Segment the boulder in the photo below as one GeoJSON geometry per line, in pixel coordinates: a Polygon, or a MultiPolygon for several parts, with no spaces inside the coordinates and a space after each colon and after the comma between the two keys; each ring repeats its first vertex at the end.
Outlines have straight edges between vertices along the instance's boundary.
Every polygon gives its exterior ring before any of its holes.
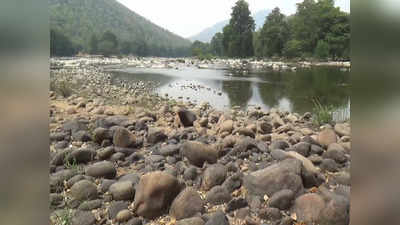
{"type": "Polygon", "coordinates": [[[233,130],[234,126],[234,122],[231,120],[226,120],[224,121],[220,124],[219,125],[218,129],[219,133],[223,133],[226,132],[230,134],[233,130]]]}
{"type": "Polygon", "coordinates": [[[293,147],[295,152],[296,152],[304,156],[304,157],[308,157],[311,149],[311,144],[310,144],[306,142],[302,142],[295,144],[293,147]]]}
{"type": "Polygon", "coordinates": [[[350,136],[351,134],[351,129],[349,125],[347,124],[341,123],[337,123],[334,127],[335,132],[340,136],[342,137],[343,136],[350,136]]]}
{"type": "Polygon", "coordinates": [[[156,143],[165,141],[168,138],[161,129],[155,128],[149,128],[148,131],[147,138],[147,142],[151,144],[156,144],[156,143]]]}
{"type": "Polygon", "coordinates": [[[196,166],[201,167],[203,166],[204,162],[207,162],[212,164],[217,162],[218,158],[218,154],[217,150],[213,147],[209,145],[204,144],[200,142],[192,141],[186,141],[182,146],[182,152],[184,156],[188,159],[190,163],[196,166]]]}
{"type": "Polygon", "coordinates": [[[116,147],[128,148],[129,147],[134,147],[136,143],[136,137],[128,130],[122,127],[119,127],[115,129],[113,137],[113,142],[116,147]]]}
{"type": "Polygon", "coordinates": [[[209,219],[206,223],[205,225],[229,225],[229,222],[227,218],[224,213],[220,210],[216,211],[218,212],[213,213],[209,219]]]}
{"type": "Polygon", "coordinates": [[[226,167],[220,164],[214,164],[216,165],[212,165],[207,168],[204,173],[202,183],[202,188],[207,191],[211,189],[213,187],[217,185],[220,185],[225,181],[227,173],[228,172],[226,167]]]}
{"type": "Polygon", "coordinates": [[[98,194],[97,193],[97,186],[93,183],[87,180],[82,180],[77,182],[71,187],[70,192],[72,197],[77,200],[82,201],[87,200],[91,200],[97,198],[98,194]]]}
{"type": "Polygon", "coordinates": [[[325,207],[325,203],[323,199],[320,195],[313,193],[309,193],[301,196],[296,199],[293,206],[291,210],[294,213],[296,213],[297,219],[297,221],[306,223],[307,224],[318,224],[320,218],[320,214],[324,208],[325,207]]]}
{"type": "Polygon", "coordinates": [[[195,215],[204,211],[204,202],[196,191],[191,188],[187,188],[181,192],[175,199],[172,203],[169,213],[170,215],[178,220],[179,220],[195,216],[195,215]]]}
{"type": "Polygon", "coordinates": [[[87,167],[85,171],[85,174],[96,178],[102,178],[113,179],[116,175],[116,170],[111,162],[105,161],[101,161],[103,162],[98,162],[87,167]]]}
{"type": "Polygon", "coordinates": [[[293,191],[286,189],[279,191],[272,195],[272,196],[268,201],[268,205],[271,207],[277,208],[281,210],[284,210],[289,209],[295,196],[294,195],[293,191]]]}
{"type": "Polygon", "coordinates": [[[133,185],[131,181],[121,181],[113,184],[109,187],[109,191],[112,195],[114,200],[129,200],[133,199],[134,195],[134,190],[133,185]]]}
{"type": "Polygon", "coordinates": [[[179,193],[181,189],[181,187],[177,179],[173,176],[167,173],[158,171],[143,175],[140,180],[137,186],[136,191],[133,210],[140,216],[150,219],[152,219],[161,215],[166,211],[172,202],[179,193]]]}
{"type": "Polygon", "coordinates": [[[263,122],[258,122],[257,125],[257,129],[258,133],[263,134],[270,134],[272,132],[273,128],[271,124],[265,121],[261,121],[263,122]]]}
{"type": "Polygon", "coordinates": [[[213,187],[211,190],[206,193],[206,201],[214,205],[217,205],[229,202],[232,198],[231,195],[225,187],[220,185],[213,187]]]}
{"type": "Polygon", "coordinates": [[[303,184],[301,176],[302,162],[296,159],[285,159],[285,160],[267,167],[261,170],[256,171],[244,176],[243,180],[243,184],[250,194],[253,194],[263,196],[266,194],[271,197],[275,193],[283,189],[288,189],[292,191],[297,195],[303,191],[303,184]]]}
{"type": "Polygon", "coordinates": [[[336,134],[334,130],[330,128],[324,128],[318,135],[317,140],[320,145],[324,147],[328,147],[330,144],[335,143],[337,142],[337,138],[336,134]]]}
{"type": "Polygon", "coordinates": [[[197,118],[195,114],[195,113],[192,112],[188,110],[182,109],[177,112],[177,114],[180,122],[184,127],[188,127],[193,126],[194,120],[195,122],[197,118]]]}

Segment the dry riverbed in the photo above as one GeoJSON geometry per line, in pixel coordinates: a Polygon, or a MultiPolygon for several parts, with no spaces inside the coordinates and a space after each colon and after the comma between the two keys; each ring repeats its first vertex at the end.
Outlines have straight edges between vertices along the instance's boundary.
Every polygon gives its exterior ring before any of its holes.
{"type": "MultiPolygon", "coordinates": [[[[264,111],[257,109],[218,111],[204,103],[198,105],[172,100],[151,94],[152,84],[138,83],[129,87],[118,87],[111,84],[110,75],[103,71],[104,62],[91,62],[68,63],[52,58],[50,105],[50,210],[50,220],[52,224],[71,224],[78,225],[111,224],[138,225],[143,224],[214,225],[237,224],[318,224],[345,225],[349,224],[351,146],[350,127],[348,123],[314,127],[311,113],[300,115],[276,110],[264,111]]],[[[179,61],[174,66],[183,66],[186,62],[179,61]]]]}

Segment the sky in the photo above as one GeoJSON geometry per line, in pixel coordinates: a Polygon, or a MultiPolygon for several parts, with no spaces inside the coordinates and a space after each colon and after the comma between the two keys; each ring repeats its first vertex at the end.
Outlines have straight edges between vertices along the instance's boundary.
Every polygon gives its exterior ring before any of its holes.
{"type": "MultiPolygon", "coordinates": [[[[237,0],[116,0],[118,1],[133,11],[146,18],[152,22],[174,33],[186,38],[194,35],[200,32],[206,28],[210,27],[219,22],[230,18],[231,9],[237,0]]],[[[296,9],[296,3],[304,1],[302,0],[246,0],[249,4],[250,10],[254,13],[261,10],[279,7],[284,14],[289,15],[295,13],[296,9]]],[[[350,0],[335,0],[335,4],[340,7],[343,11],[350,12],[350,0]]]]}

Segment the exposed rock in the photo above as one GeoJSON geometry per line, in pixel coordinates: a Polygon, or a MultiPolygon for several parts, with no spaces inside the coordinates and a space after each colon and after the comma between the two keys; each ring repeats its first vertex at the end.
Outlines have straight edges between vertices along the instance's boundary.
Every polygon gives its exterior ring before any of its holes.
{"type": "Polygon", "coordinates": [[[279,191],[272,195],[272,196],[268,201],[269,206],[283,210],[289,209],[294,199],[294,195],[293,191],[286,189],[279,191]]]}
{"type": "Polygon", "coordinates": [[[182,109],[177,112],[177,114],[180,122],[184,127],[188,127],[193,126],[194,120],[195,122],[197,118],[196,115],[192,112],[188,110],[182,109]]]}
{"type": "Polygon", "coordinates": [[[197,175],[197,169],[194,167],[192,166],[188,168],[184,171],[184,175],[183,176],[185,180],[192,180],[196,179],[197,175]]]}
{"type": "Polygon", "coordinates": [[[172,203],[169,213],[170,215],[178,220],[191,217],[197,215],[195,214],[200,213],[204,211],[204,202],[200,197],[200,196],[196,191],[191,188],[187,188],[181,192],[175,199],[172,203]]]}
{"type": "Polygon", "coordinates": [[[299,143],[298,143],[293,146],[294,150],[295,151],[300,154],[304,156],[304,157],[308,157],[310,152],[311,146],[312,145],[306,142],[301,142],[299,143]]]}
{"type": "Polygon", "coordinates": [[[102,200],[98,199],[94,200],[88,201],[86,201],[81,204],[78,209],[80,210],[89,211],[93,210],[94,209],[100,208],[102,205],[102,200]]]}
{"type": "Polygon", "coordinates": [[[136,189],[134,204],[134,211],[139,215],[151,219],[161,215],[167,210],[171,203],[181,190],[181,186],[176,178],[164,172],[156,171],[158,172],[152,172],[142,176],[138,185],[136,189]]]}
{"type": "Polygon", "coordinates": [[[93,135],[94,141],[95,141],[100,144],[101,144],[103,140],[107,139],[112,140],[113,137],[112,136],[108,129],[103,128],[99,127],[94,130],[93,135]]]}
{"type": "Polygon", "coordinates": [[[72,218],[71,225],[93,225],[96,223],[96,219],[92,212],[84,211],[77,211],[72,218]]]}
{"type": "Polygon", "coordinates": [[[322,171],[337,172],[338,170],[338,165],[334,160],[330,159],[323,159],[321,165],[320,163],[320,167],[322,171]]]}
{"type": "Polygon", "coordinates": [[[336,161],[338,163],[343,163],[347,161],[347,158],[345,154],[345,151],[342,146],[336,143],[333,143],[328,146],[328,150],[322,155],[324,159],[325,158],[332,159],[336,161]]]}
{"type": "Polygon", "coordinates": [[[73,185],[71,188],[70,192],[72,197],[77,200],[83,201],[84,200],[91,200],[97,198],[97,189],[96,185],[91,182],[87,180],[81,180],[73,185]]]}
{"type": "Polygon", "coordinates": [[[121,222],[125,222],[132,218],[132,214],[129,210],[125,209],[126,210],[123,210],[117,213],[119,214],[116,215],[116,219],[117,221],[123,223],[121,222]]]}
{"type": "Polygon", "coordinates": [[[337,138],[336,134],[334,130],[330,128],[325,128],[318,134],[318,138],[317,139],[319,144],[323,146],[324,147],[326,147],[333,143],[335,143],[337,142],[337,138]]]}
{"type": "Polygon", "coordinates": [[[204,162],[207,162],[212,164],[217,162],[218,157],[218,153],[212,146],[204,144],[199,142],[191,141],[186,141],[182,146],[182,152],[184,156],[188,159],[190,163],[196,166],[201,167],[202,167],[204,162]]]}
{"type": "Polygon", "coordinates": [[[219,210],[211,215],[210,219],[207,221],[205,225],[229,225],[229,222],[227,218],[223,212],[219,210]]]}
{"type": "Polygon", "coordinates": [[[223,133],[226,132],[230,134],[233,130],[234,122],[231,120],[226,120],[220,124],[218,128],[219,133],[223,133]]]}
{"type": "Polygon", "coordinates": [[[203,225],[205,224],[203,220],[199,217],[191,217],[193,218],[189,218],[177,221],[176,224],[177,225],[203,225]]]}
{"type": "Polygon", "coordinates": [[[109,207],[108,210],[108,215],[109,219],[115,219],[118,213],[123,210],[128,209],[128,203],[123,201],[119,201],[115,202],[112,202],[109,207]]]}
{"type": "Polygon", "coordinates": [[[134,147],[136,143],[136,137],[126,129],[122,127],[117,127],[119,128],[115,129],[113,137],[113,142],[116,147],[120,147],[125,148],[130,147],[134,147]]]}
{"type": "Polygon", "coordinates": [[[257,129],[258,133],[263,134],[269,134],[271,133],[273,128],[271,124],[267,123],[269,122],[261,121],[263,122],[258,122],[257,125],[257,129]]]}
{"type": "Polygon", "coordinates": [[[285,141],[281,140],[277,140],[272,142],[270,147],[271,149],[272,150],[277,149],[286,150],[284,149],[289,148],[289,144],[285,141]]]}
{"type": "Polygon", "coordinates": [[[147,138],[147,142],[151,144],[156,144],[156,143],[165,141],[168,138],[167,135],[164,134],[163,131],[157,128],[149,128],[147,138]]]}
{"type": "Polygon", "coordinates": [[[93,150],[85,149],[78,149],[71,152],[71,153],[66,156],[65,161],[69,162],[70,164],[77,163],[85,163],[89,162],[93,160],[96,154],[97,153],[93,150]]]}
{"type": "Polygon", "coordinates": [[[266,194],[269,196],[271,196],[278,191],[284,189],[289,189],[293,191],[296,195],[303,190],[303,185],[301,177],[301,169],[302,165],[300,160],[295,159],[288,159],[272,165],[264,169],[256,171],[244,177],[243,183],[247,190],[252,194],[260,195],[262,196],[266,194]]]}
{"type": "Polygon", "coordinates": [[[202,182],[202,188],[207,191],[209,190],[213,187],[221,184],[225,181],[227,173],[227,168],[224,166],[220,164],[216,164],[210,166],[205,170],[202,182]]]}
{"type": "Polygon", "coordinates": [[[206,193],[206,201],[209,203],[216,205],[225,203],[229,202],[232,198],[230,194],[227,190],[227,189],[222,186],[216,186],[206,193]]]}
{"type": "Polygon", "coordinates": [[[246,207],[248,205],[246,200],[243,198],[239,198],[237,199],[233,199],[230,201],[228,203],[226,207],[226,212],[229,212],[234,211],[238,209],[246,207]]]}
{"type": "Polygon", "coordinates": [[[103,178],[112,179],[114,178],[116,174],[116,170],[111,162],[105,161],[101,161],[103,162],[98,162],[94,164],[87,167],[85,171],[86,175],[91,176],[97,178],[103,178]]]}
{"type": "Polygon", "coordinates": [[[325,203],[323,199],[320,195],[313,193],[308,193],[310,194],[305,194],[297,198],[294,203],[293,207],[291,211],[295,213],[297,217],[297,221],[304,222],[307,224],[311,224],[315,223],[318,224],[320,218],[320,214],[324,208],[325,207],[325,203]]]}
{"type": "Polygon", "coordinates": [[[349,125],[347,124],[345,124],[337,123],[334,128],[334,129],[338,135],[342,137],[343,136],[350,136],[351,134],[351,129],[349,125]]]}
{"type": "Polygon", "coordinates": [[[273,221],[277,221],[277,220],[281,219],[282,216],[279,209],[275,208],[262,208],[259,212],[260,219],[261,218],[267,220],[273,221]]]}
{"type": "Polygon", "coordinates": [[[162,156],[172,156],[178,153],[179,153],[179,147],[178,145],[171,144],[161,147],[160,151],[159,151],[162,156]]]}
{"type": "Polygon", "coordinates": [[[132,182],[128,181],[122,181],[115,183],[110,186],[109,190],[112,195],[114,200],[129,200],[133,199],[134,195],[134,190],[132,182]]]}

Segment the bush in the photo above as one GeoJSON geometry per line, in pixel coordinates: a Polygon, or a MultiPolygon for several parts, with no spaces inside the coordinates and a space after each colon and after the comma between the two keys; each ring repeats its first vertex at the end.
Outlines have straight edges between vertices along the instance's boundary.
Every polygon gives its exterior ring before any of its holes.
{"type": "Polygon", "coordinates": [[[313,122],[314,124],[319,126],[324,124],[331,123],[332,121],[332,112],[334,111],[334,107],[332,106],[323,106],[318,99],[314,99],[313,102],[314,106],[313,111],[313,122]]]}

